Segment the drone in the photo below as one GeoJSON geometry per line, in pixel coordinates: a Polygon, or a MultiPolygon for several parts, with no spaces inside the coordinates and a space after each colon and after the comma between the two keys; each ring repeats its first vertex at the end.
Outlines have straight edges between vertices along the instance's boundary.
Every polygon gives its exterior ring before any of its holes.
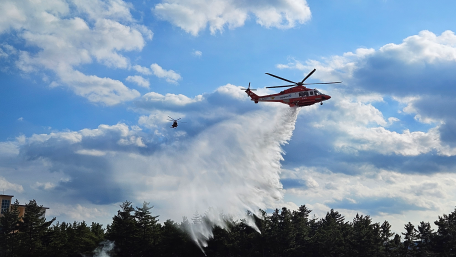
{"type": "MultiPolygon", "coordinates": [[[[176,128],[178,125],[178,120],[179,120],[182,118],[174,119],[172,117],[168,116],[170,121],[173,121],[173,123],[171,127],[169,128],[176,128]]],[[[185,122],[180,122],[183,123],[187,123],[185,122]]]]}
{"type": "Polygon", "coordinates": [[[310,83],[304,83],[317,69],[313,69],[303,80],[299,82],[295,82],[266,72],[266,74],[293,84],[289,85],[267,87],[265,88],[270,88],[291,87],[291,88],[284,90],[277,94],[273,94],[269,95],[259,96],[252,92],[257,89],[250,89],[250,82],[248,88],[241,88],[252,98],[250,99],[256,103],[261,102],[278,102],[286,104],[292,107],[296,107],[309,106],[319,102],[322,106],[323,101],[329,100],[331,96],[323,94],[316,89],[311,89],[306,87],[305,85],[324,84],[330,84],[343,83],[341,82],[310,83]]]}

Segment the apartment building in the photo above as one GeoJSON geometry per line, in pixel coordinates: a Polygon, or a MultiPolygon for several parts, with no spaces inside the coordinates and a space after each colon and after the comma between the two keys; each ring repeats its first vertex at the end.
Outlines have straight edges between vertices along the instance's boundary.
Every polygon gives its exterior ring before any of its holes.
{"type": "MultiPolygon", "coordinates": [[[[2,194],[0,197],[1,204],[0,217],[3,216],[3,213],[8,210],[10,210],[12,201],[13,195],[6,195],[2,194]]],[[[24,205],[19,205],[18,207],[19,213],[19,217],[23,217],[25,213],[26,209],[26,206],[24,205]]],[[[41,208],[45,211],[50,208],[46,207],[43,207],[41,208]]],[[[44,214],[45,216],[45,213],[44,214]]]]}

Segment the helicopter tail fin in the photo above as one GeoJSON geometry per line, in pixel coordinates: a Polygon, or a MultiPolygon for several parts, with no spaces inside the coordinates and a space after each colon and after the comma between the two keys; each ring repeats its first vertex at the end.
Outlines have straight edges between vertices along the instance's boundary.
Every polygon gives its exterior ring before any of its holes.
{"type": "Polygon", "coordinates": [[[246,91],[245,92],[249,95],[247,96],[250,96],[252,101],[255,101],[255,103],[258,103],[259,96],[252,92],[253,91],[257,90],[255,89],[250,89],[250,82],[249,85],[247,89],[243,88],[241,89],[246,91]]]}
{"type": "Polygon", "coordinates": [[[250,96],[252,101],[258,102],[259,96],[254,93],[250,90],[249,89],[245,91],[248,95],[249,96],[250,96]]]}

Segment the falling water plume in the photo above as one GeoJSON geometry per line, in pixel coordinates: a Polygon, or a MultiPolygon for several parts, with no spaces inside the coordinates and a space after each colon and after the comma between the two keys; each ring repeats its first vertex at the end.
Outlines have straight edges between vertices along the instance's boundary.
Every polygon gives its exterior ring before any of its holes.
{"type": "MultiPolygon", "coordinates": [[[[194,138],[183,143],[177,147],[171,147],[166,151],[152,157],[153,170],[160,170],[166,178],[166,185],[170,185],[166,194],[160,195],[160,199],[167,209],[173,210],[168,216],[179,219],[183,216],[190,216],[196,213],[203,213],[209,222],[199,222],[192,224],[186,229],[200,248],[207,246],[207,240],[213,237],[212,230],[214,225],[227,228],[226,217],[245,218],[250,226],[260,232],[251,218],[245,216],[247,211],[257,214],[259,209],[266,209],[277,205],[277,202],[283,198],[280,180],[281,163],[284,153],[281,146],[289,141],[293,133],[299,108],[286,108],[274,108],[248,113],[222,122],[205,130],[194,138]]],[[[161,182],[153,184],[163,189],[165,183],[161,182]]],[[[145,194],[153,195],[153,191],[145,194]]]]}

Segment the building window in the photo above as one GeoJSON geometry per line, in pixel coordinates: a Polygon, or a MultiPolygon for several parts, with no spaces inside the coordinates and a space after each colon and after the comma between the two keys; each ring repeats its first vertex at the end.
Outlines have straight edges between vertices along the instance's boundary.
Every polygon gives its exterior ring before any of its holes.
{"type": "Polygon", "coordinates": [[[9,210],[10,204],[10,200],[7,200],[3,199],[2,202],[1,208],[1,212],[2,214],[7,211],[9,210]]]}

